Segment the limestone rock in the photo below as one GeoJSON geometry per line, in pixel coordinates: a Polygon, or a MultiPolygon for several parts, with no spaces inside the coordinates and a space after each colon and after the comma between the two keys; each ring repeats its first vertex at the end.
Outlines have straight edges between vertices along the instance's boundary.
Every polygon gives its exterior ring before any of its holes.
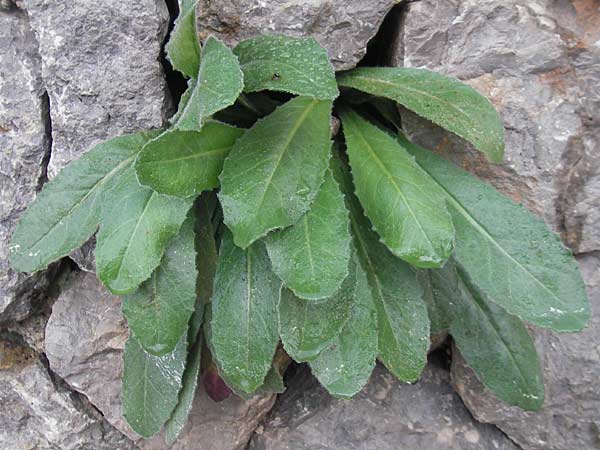
{"type": "Polygon", "coordinates": [[[202,40],[212,33],[231,46],[244,39],[262,34],[284,34],[292,36],[313,36],[321,45],[327,49],[331,60],[337,70],[351,69],[364,56],[368,42],[376,33],[385,16],[393,6],[403,0],[313,0],[309,1],[291,0],[272,0],[268,2],[260,0],[200,0],[198,4],[198,29],[202,40]]]}
{"type": "Polygon", "coordinates": [[[278,400],[274,409],[263,427],[259,429],[250,444],[249,450],[455,450],[517,450],[516,446],[494,427],[474,421],[450,385],[448,372],[434,356],[425,370],[421,380],[414,385],[400,383],[381,366],[377,366],[368,385],[357,397],[349,401],[332,398],[310,374],[307,368],[303,366],[288,384],[288,389],[278,400]]]}
{"type": "Polygon", "coordinates": [[[46,131],[47,121],[47,101],[41,77],[41,62],[37,52],[38,46],[25,13],[16,9],[0,10],[0,94],[0,314],[0,323],[22,320],[29,314],[32,301],[39,297],[47,285],[47,277],[44,273],[29,276],[15,272],[8,261],[10,237],[19,218],[35,195],[37,187],[45,172],[44,160],[50,149],[50,142],[46,131]]]}

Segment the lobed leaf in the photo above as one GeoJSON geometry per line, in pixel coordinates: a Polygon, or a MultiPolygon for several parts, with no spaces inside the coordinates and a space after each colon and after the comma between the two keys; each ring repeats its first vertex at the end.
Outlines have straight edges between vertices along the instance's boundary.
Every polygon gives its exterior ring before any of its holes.
{"type": "Polygon", "coordinates": [[[504,129],[502,120],[490,101],[469,86],[456,80],[424,69],[375,67],[361,67],[338,76],[338,84],[343,87],[353,88],[375,95],[392,99],[421,116],[465,139],[486,155],[492,162],[501,163],[504,151],[504,129]]]}
{"type": "Polygon", "coordinates": [[[146,142],[157,136],[159,132],[146,132],[117,137],[97,145],[67,166],[52,180],[47,183],[42,191],[23,215],[12,236],[10,247],[10,262],[16,270],[24,272],[34,272],[42,269],[52,262],[65,256],[85,243],[98,227],[100,216],[102,194],[133,162],[137,154],[146,142]]]}
{"type": "Polygon", "coordinates": [[[224,211],[224,221],[233,234],[236,245],[246,248],[256,240],[272,230],[292,225],[308,210],[322,183],[328,164],[330,144],[330,115],[332,103],[298,96],[277,108],[272,114],[260,120],[237,141],[226,160],[220,177],[221,189],[219,196],[224,211]]]}
{"type": "Polygon", "coordinates": [[[542,220],[480,180],[438,156],[411,143],[404,137],[400,136],[404,146],[415,156],[417,161],[439,184],[438,190],[446,195],[456,230],[456,248],[454,257],[460,269],[466,272],[473,283],[491,300],[512,314],[541,327],[548,327],[560,332],[571,332],[583,329],[589,320],[590,308],[584,283],[572,253],[563,246],[558,236],[550,230],[542,220]]]}
{"type": "Polygon", "coordinates": [[[466,361],[486,387],[490,389],[496,396],[510,404],[531,411],[536,411],[542,406],[544,399],[544,388],[538,356],[533,342],[525,327],[519,319],[510,315],[498,306],[486,300],[485,295],[474,286],[465,274],[452,263],[448,263],[443,269],[429,271],[429,276],[437,304],[444,305],[444,311],[450,319],[450,332],[466,361]]]}
{"type": "Polygon", "coordinates": [[[196,254],[194,246],[195,239],[193,214],[188,214],[188,218],[184,222],[178,234],[173,240],[164,255],[160,264],[156,269],[149,280],[143,283],[137,291],[124,297],[123,302],[123,312],[131,332],[145,351],[158,356],[172,352],[182,336],[187,332],[189,319],[193,312],[196,301],[196,254]]]}
{"type": "Polygon", "coordinates": [[[335,294],[348,274],[348,265],[350,257],[350,242],[349,221],[342,194],[330,171],[325,173],[325,181],[319,190],[310,210],[293,226],[276,231],[267,236],[265,241],[274,272],[281,278],[285,286],[301,298],[313,300],[327,298],[335,294]]]}
{"type": "Polygon", "coordinates": [[[245,250],[235,247],[231,233],[225,231],[221,244],[211,306],[212,314],[210,329],[210,340],[216,362],[223,377],[234,389],[248,393],[252,393],[261,386],[270,369],[278,341],[277,318],[277,304],[281,287],[281,283],[271,271],[268,256],[262,242],[256,243],[245,250]]]}
{"type": "Polygon", "coordinates": [[[285,36],[259,36],[240,42],[233,50],[239,59],[244,76],[245,83],[244,92],[252,92],[264,90],[281,91],[322,100],[334,100],[339,94],[335,78],[333,67],[330,62],[326,50],[313,38],[297,38],[285,36]]]}
{"type": "Polygon", "coordinates": [[[222,169],[225,158],[237,139],[243,134],[243,130],[217,122],[209,122],[199,131],[185,131],[169,130],[146,144],[138,156],[135,166],[138,179],[141,184],[151,188],[158,193],[180,197],[188,197],[219,186],[218,177],[222,169]]]}
{"type": "Polygon", "coordinates": [[[182,378],[185,366],[187,351],[187,343],[185,333],[174,351],[162,356],[156,356],[146,353],[133,337],[128,338],[123,356],[124,368],[122,383],[123,415],[134,431],[146,438],[150,437],[159,431],[161,427],[170,417],[178,402],[178,395],[182,386],[182,378]]]}
{"type": "Polygon", "coordinates": [[[178,232],[194,200],[164,196],[138,184],[133,167],[129,166],[123,173],[112,188],[104,193],[100,231],[97,236],[95,256],[98,277],[113,293],[121,295],[131,293],[143,282],[148,279],[159,264],[167,247],[178,232]]]}
{"type": "Polygon", "coordinates": [[[415,162],[413,157],[393,138],[389,134],[366,121],[355,112],[345,109],[341,114],[348,154],[357,195],[367,215],[381,239],[393,254],[418,267],[439,267],[449,256],[452,250],[454,233],[451,217],[446,208],[444,197],[435,188],[435,182],[415,162]]]}
{"type": "Polygon", "coordinates": [[[196,28],[196,16],[195,11],[198,0],[179,0],[179,15],[175,21],[175,26],[165,47],[166,54],[174,69],[178,70],[186,76],[190,78],[196,77],[199,67],[201,51],[196,28]]]}

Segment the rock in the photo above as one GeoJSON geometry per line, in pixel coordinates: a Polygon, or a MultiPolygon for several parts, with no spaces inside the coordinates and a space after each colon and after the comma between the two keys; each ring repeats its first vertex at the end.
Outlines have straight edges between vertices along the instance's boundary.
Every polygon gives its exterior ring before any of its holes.
{"type": "Polygon", "coordinates": [[[351,69],[365,55],[367,43],[377,32],[384,18],[391,8],[403,0],[372,0],[367,2],[360,0],[313,0],[309,1],[291,0],[274,0],[267,2],[260,0],[199,0],[198,5],[198,28],[202,41],[211,33],[231,46],[244,39],[262,34],[284,34],[292,36],[313,36],[326,49],[336,70],[351,69]]]}
{"type": "Polygon", "coordinates": [[[377,366],[368,385],[357,397],[349,401],[332,398],[310,374],[306,367],[302,366],[289,382],[287,391],[278,400],[274,409],[265,424],[257,432],[251,442],[249,450],[429,450],[472,450],[491,449],[517,450],[516,446],[494,427],[475,422],[450,386],[448,371],[441,367],[442,363],[434,355],[426,368],[420,381],[413,386],[399,382],[381,366],[377,366]]]}
{"type": "Polygon", "coordinates": [[[46,130],[48,105],[41,76],[41,63],[37,50],[38,46],[25,13],[16,9],[6,10],[0,9],[0,92],[0,175],[0,323],[20,321],[29,315],[32,303],[39,298],[48,283],[48,274],[25,275],[15,272],[8,261],[10,237],[20,216],[35,196],[37,188],[45,173],[45,159],[50,149],[50,141],[46,130]]]}
{"type": "Polygon", "coordinates": [[[596,43],[600,37],[600,17],[597,4],[593,1],[581,0],[549,2],[545,0],[424,0],[408,4],[394,64],[414,67],[423,67],[451,75],[465,81],[490,99],[501,112],[506,127],[506,152],[504,164],[495,166],[459,139],[407,113],[403,122],[406,130],[416,141],[445,155],[493,184],[501,190],[543,216],[549,224],[562,233],[564,241],[577,252],[600,250],[600,155],[597,151],[600,139],[600,49],[596,43]]]}
{"type": "MultiPolygon", "coordinates": [[[[145,450],[164,450],[164,438],[161,434],[145,442],[128,426],[122,417],[121,391],[122,353],[128,333],[121,311],[121,300],[107,291],[92,273],[74,273],[54,305],[46,330],[46,353],[51,369],[57,374],[73,389],[81,393],[98,408],[112,425],[136,442],[139,447],[145,450]]],[[[202,448],[234,450],[244,448],[257,425],[269,411],[275,399],[275,395],[259,396],[247,402],[233,396],[222,403],[213,403],[199,384],[190,420],[173,449],[202,448]]]]}
{"type": "Polygon", "coordinates": [[[73,450],[83,449],[112,450],[116,449],[127,450],[135,448],[129,440],[112,428],[98,415],[87,411],[79,399],[53,381],[47,370],[35,352],[16,343],[0,339],[0,403],[4,406],[0,410],[0,449],[73,450]]]}
{"type": "Polygon", "coordinates": [[[455,387],[469,409],[478,420],[495,424],[525,450],[597,449],[600,441],[600,393],[597,388],[600,377],[600,302],[600,255],[586,255],[578,258],[588,286],[593,312],[592,322],[583,333],[558,335],[547,331],[536,331],[536,346],[541,357],[546,389],[546,399],[542,409],[535,413],[527,413],[515,407],[509,407],[491,395],[478,380],[473,372],[459,355],[453,355],[452,376],[455,387]]]}

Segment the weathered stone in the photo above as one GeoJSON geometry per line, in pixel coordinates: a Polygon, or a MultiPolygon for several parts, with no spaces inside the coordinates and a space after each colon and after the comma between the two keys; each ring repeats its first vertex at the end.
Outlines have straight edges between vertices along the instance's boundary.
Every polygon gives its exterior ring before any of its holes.
{"type": "Polygon", "coordinates": [[[37,187],[45,172],[44,160],[50,149],[50,142],[46,131],[47,121],[47,101],[41,77],[41,63],[37,51],[38,46],[25,13],[16,9],[0,10],[0,91],[0,311],[0,323],[24,319],[30,312],[31,304],[47,286],[48,278],[45,273],[29,276],[15,272],[8,261],[10,236],[20,216],[35,195],[37,187]]]}
{"type": "Polygon", "coordinates": [[[597,4],[586,0],[560,1],[532,0],[423,0],[408,5],[404,19],[395,64],[433,69],[464,80],[492,100],[503,116],[506,130],[506,149],[505,164],[493,166],[463,141],[409,114],[405,114],[404,125],[409,134],[419,142],[446,155],[459,164],[489,181],[501,190],[543,216],[576,252],[600,250],[600,155],[597,150],[600,138],[600,49],[596,43],[600,37],[600,18],[597,4]]]}
{"type": "Polygon", "coordinates": [[[198,5],[198,28],[201,39],[205,39],[210,33],[215,35],[231,46],[244,39],[262,34],[283,34],[300,37],[312,36],[325,47],[336,70],[352,69],[365,54],[368,41],[375,35],[385,16],[395,4],[403,0],[372,0],[368,1],[356,0],[313,0],[309,1],[289,0],[273,0],[268,2],[260,0],[199,0],[198,5]]]}
{"type": "Polygon", "coordinates": [[[478,420],[495,424],[525,450],[597,449],[600,441],[600,393],[597,388],[600,377],[600,301],[600,255],[585,255],[578,258],[587,283],[592,304],[593,318],[588,328],[580,334],[558,335],[545,331],[536,331],[536,346],[541,357],[546,389],[546,399],[543,407],[539,412],[529,413],[503,403],[489,393],[459,355],[453,355],[452,376],[455,387],[469,409],[478,420]]]}
{"type": "Polygon", "coordinates": [[[73,450],[86,449],[109,450],[119,449],[126,450],[135,448],[129,440],[111,427],[99,416],[87,411],[79,399],[53,381],[37,354],[26,347],[21,347],[13,342],[0,339],[0,402],[3,406],[0,410],[0,449],[73,450]]]}
{"type": "Polygon", "coordinates": [[[494,427],[474,421],[450,385],[448,372],[434,356],[426,368],[420,381],[414,385],[400,383],[381,366],[377,366],[368,385],[357,397],[349,401],[332,398],[310,374],[307,368],[302,367],[289,383],[288,389],[278,400],[274,409],[263,427],[259,429],[250,444],[250,450],[427,450],[435,449],[454,450],[490,450],[494,449],[517,450],[516,446],[494,427]]]}

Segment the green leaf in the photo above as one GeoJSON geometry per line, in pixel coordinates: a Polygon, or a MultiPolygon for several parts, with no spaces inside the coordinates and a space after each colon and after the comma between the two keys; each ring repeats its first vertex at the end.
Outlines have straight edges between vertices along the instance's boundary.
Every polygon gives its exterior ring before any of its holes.
{"type": "Polygon", "coordinates": [[[330,123],[331,101],[320,101],[298,96],[281,106],[268,116],[260,120],[238,140],[225,161],[221,178],[221,191],[219,196],[224,212],[224,221],[233,233],[236,245],[245,248],[271,230],[288,226],[297,222],[303,214],[307,212],[323,181],[328,165],[330,145],[330,123]]]}
{"type": "Polygon", "coordinates": [[[200,47],[197,34],[196,25],[196,16],[195,12],[197,1],[189,1],[183,0],[179,2],[180,13],[175,22],[175,26],[165,47],[167,57],[174,68],[188,77],[193,78],[198,74],[200,59],[200,47]]]}
{"type": "Polygon", "coordinates": [[[413,157],[387,133],[368,122],[351,110],[344,110],[341,114],[351,167],[357,195],[367,215],[385,245],[397,256],[418,267],[439,267],[449,256],[452,250],[454,233],[451,217],[446,208],[444,197],[435,188],[435,183],[414,161],[413,157]]]}
{"type": "Polygon", "coordinates": [[[194,199],[181,199],[162,195],[138,184],[133,167],[128,167],[116,182],[114,187],[104,193],[100,231],[97,236],[97,242],[95,254],[98,277],[113,293],[121,295],[133,292],[141,283],[148,279],[159,264],[167,247],[178,232],[194,199]]]}
{"type": "Polygon", "coordinates": [[[281,91],[322,100],[334,100],[339,94],[335,78],[333,67],[330,62],[326,50],[313,38],[297,38],[285,36],[259,36],[239,43],[233,50],[238,57],[244,76],[245,83],[244,92],[253,92],[262,90],[281,91]]]}
{"type": "Polygon", "coordinates": [[[42,191],[23,215],[12,236],[10,247],[10,262],[17,271],[32,272],[40,270],[84,244],[97,229],[100,217],[102,194],[126,168],[132,164],[136,155],[147,141],[157,136],[159,132],[148,132],[128,135],[109,140],[96,146],[66,167],[52,180],[47,183],[42,191]]]}
{"type": "Polygon", "coordinates": [[[362,67],[343,74],[338,77],[338,84],[343,87],[354,88],[375,95],[392,99],[421,116],[465,139],[486,155],[492,161],[497,163],[502,162],[504,147],[504,129],[502,119],[489,101],[469,86],[451,78],[423,69],[406,68],[362,67]]]}
{"type": "Polygon", "coordinates": [[[431,270],[419,270],[417,273],[417,279],[423,291],[423,299],[427,307],[430,324],[430,333],[433,335],[448,332],[450,325],[450,318],[448,315],[444,297],[438,292],[436,287],[431,280],[431,270]]]}
{"type": "Polygon", "coordinates": [[[224,378],[234,389],[250,393],[261,386],[271,366],[278,341],[277,312],[277,304],[281,287],[281,283],[271,271],[268,256],[262,242],[258,242],[245,250],[235,247],[230,232],[225,232],[221,245],[212,301],[211,342],[215,359],[224,378]]]}
{"type": "Polygon", "coordinates": [[[306,299],[321,299],[330,297],[337,292],[348,273],[348,264],[350,256],[350,244],[349,221],[342,194],[330,171],[326,171],[325,180],[309,210],[295,225],[269,234],[265,241],[274,272],[281,278],[285,286],[293,291],[296,296],[306,299]]]}
{"type": "Polygon", "coordinates": [[[422,291],[410,266],[392,255],[379,241],[377,235],[370,229],[370,225],[363,213],[357,198],[352,195],[353,188],[349,173],[344,168],[334,171],[344,190],[350,215],[351,227],[361,266],[366,273],[377,316],[379,358],[393,375],[403,381],[416,381],[426,364],[430,332],[426,305],[422,300],[422,291]]]}
{"type": "Polygon", "coordinates": [[[193,88],[188,99],[184,99],[183,108],[174,126],[175,129],[186,131],[199,131],[206,120],[213,114],[233,104],[243,89],[243,76],[237,59],[230,49],[214,37],[209,37],[203,46],[199,68],[196,82],[191,84],[193,88]]]}
{"type": "Polygon", "coordinates": [[[189,214],[178,234],[173,240],[164,255],[160,264],[154,272],[149,280],[143,283],[137,291],[124,297],[122,308],[130,329],[139,344],[149,353],[159,356],[171,352],[188,329],[188,322],[194,310],[196,299],[196,272],[194,240],[195,240],[193,214],[189,214]]]}
{"type": "Polygon", "coordinates": [[[377,318],[365,272],[359,267],[356,277],[356,293],[351,309],[350,317],[341,332],[334,340],[329,347],[324,350],[313,360],[309,362],[312,372],[329,393],[334,396],[349,399],[359,392],[366,384],[374,367],[378,351],[377,318]]]}
{"type": "Polygon", "coordinates": [[[279,314],[279,333],[286,351],[296,362],[304,362],[315,358],[324,349],[329,346],[342,329],[350,314],[351,307],[356,294],[356,264],[351,260],[350,265],[350,273],[338,291],[333,297],[323,300],[305,300],[297,297],[288,289],[282,290],[278,308],[279,314]]]}
{"type": "Polygon", "coordinates": [[[544,402],[544,387],[540,365],[534,344],[527,330],[518,318],[510,315],[493,303],[486,300],[485,295],[472,285],[465,274],[449,262],[442,270],[430,270],[430,277],[438,304],[444,304],[445,311],[450,319],[450,332],[466,361],[474,370],[478,377],[496,396],[510,404],[532,411],[538,410],[544,402]]]}
{"type": "Polygon", "coordinates": [[[146,353],[133,337],[128,338],[123,357],[124,365],[122,398],[123,402],[123,415],[133,430],[147,439],[156,433],[171,415],[178,402],[178,395],[182,386],[182,377],[185,366],[187,351],[187,343],[185,333],[173,352],[162,356],[154,356],[146,353]]]}
{"type": "Polygon", "coordinates": [[[490,186],[438,156],[420,148],[400,136],[405,147],[416,156],[418,162],[439,184],[438,188],[446,195],[456,230],[456,249],[454,257],[462,270],[466,271],[474,284],[485,293],[487,297],[512,314],[541,327],[548,327],[560,332],[578,331],[584,328],[589,319],[590,308],[584,283],[575,260],[570,251],[563,246],[558,236],[550,230],[543,221],[490,186]]]}
{"type": "Polygon", "coordinates": [[[219,183],[218,177],[222,169],[224,159],[237,139],[243,134],[243,130],[217,122],[208,122],[200,132],[169,130],[146,144],[138,156],[135,166],[139,182],[162,194],[185,197],[218,187],[219,183]]]}
{"type": "Polygon", "coordinates": [[[165,443],[170,446],[174,443],[186,424],[191,410],[199,376],[202,347],[200,337],[198,341],[189,353],[186,367],[182,377],[182,387],[179,393],[178,402],[171,416],[165,424],[165,443]]]}

